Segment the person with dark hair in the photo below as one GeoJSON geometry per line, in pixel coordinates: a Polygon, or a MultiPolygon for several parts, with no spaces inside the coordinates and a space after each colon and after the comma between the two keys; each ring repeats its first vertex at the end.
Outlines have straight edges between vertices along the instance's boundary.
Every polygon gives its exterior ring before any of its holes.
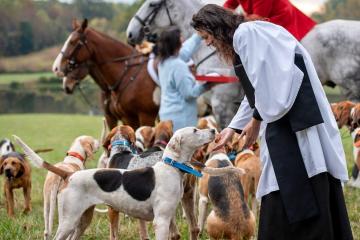
{"type": "Polygon", "coordinates": [[[245,14],[248,19],[257,18],[267,18],[271,22],[278,25],[282,26],[290,32],[294,37],[300,41],[317,23],[296,8],[289,0],[226,0],[223,6],[230,9],[236,9],[240,4],[245,12],[245,14]]]}
{"type": "Polygon", "coordinates": [[[304,48],[291,34],[282,27],[266,21],[245,21],[244,18],[220,6],[209,4],[200,9],[192,18],[192,25],[208,44],[215,47],[225,61],[233,62],[235,71],[245,91],[245,97],[231,123],[216,138],[216,150],[232,139],[234,132],[239,132],[241,137],[245,137],[245,148],[254,143],[260,134],[260,155],[262,163],[262,171],[257,190],[257,198],[261,200],[258,240],[302,240],[306,239],[321,240],[349,240],[353,239],[344,199],[341,183],[348,180],[345,156],[338,128],[327,99],[308,52],[304,48]]]}
{"type": "Polygon", "coordinates": [[[196,99],[204,92],[210,89],[211,85],[210,83],[200,84],[196,83],[194,78],[186,62],[190,60],[191,56],[198,48],[202,39],[196,33],[182,44],[181,37],[181,33],[179,27],[172,26],[162,32],[158,41],[158,56],[159,61],[158,66],[158,74],[161,90],[161,100],[159,114],[160,120],[173,120],[174,131],[181,128],[189,126],[196,126],[197,122],[197,104],[196,99]]]}

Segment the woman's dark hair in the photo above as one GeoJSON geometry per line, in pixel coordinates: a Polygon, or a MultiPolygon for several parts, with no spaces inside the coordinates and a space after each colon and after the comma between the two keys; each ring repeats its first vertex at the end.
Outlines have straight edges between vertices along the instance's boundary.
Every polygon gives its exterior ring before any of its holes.
{"type": "Polygon", "coordinates": [[[162,62],[168,58],[175,55],[181,46],[181,32],[179,28],[175,26],[170,26],[170,27],[163,31],[160,35],[157,46],[158,46],[158,49],[157,49],[160,61],[162,62]]]}
{"type": "Polygon", "coordinates": [[[222,7],[214,4],[208,4],[203,7],[197,13],[193,15],[192,20],[191,26],[196,30],[201,30],[206,32],[213,36],[216,41],[213,45],[218,51],[223,58],[228,62],[232,62],[235,53],[233,49],[233,36],[235,31],[241,23],[245,22],[244,16],[238,14],[222,7]]]}

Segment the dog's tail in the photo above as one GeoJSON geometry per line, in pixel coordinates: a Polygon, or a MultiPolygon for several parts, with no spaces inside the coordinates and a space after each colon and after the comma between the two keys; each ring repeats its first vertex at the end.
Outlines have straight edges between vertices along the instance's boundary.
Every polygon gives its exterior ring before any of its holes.
{"type": "Polygon", "coordinates": [[[25,154],[33,165],[39,168],[44,168],[50,171],[64,179],[64,180],[68,178],[72,173],[59,168],[52,165],[45,161],[37,154],[24,142],[18,137],[14,134],[13,136],[15,140],[20,146],[23,150],[25,154]]]}
{"type": "Polygon", "coordinates": [[[36,153],[43,153],[53,151],[53,149],[51,148],[47,148],[43,149],[37,149],[33,151],[36,153]]]}
{"type": "Polygon", "coordinates": [[[220,176],[225,174],[234,173],[241,175],[245,174],[246,172],[244,169],[232,166],[230,166],[219,168],[208,167],[202,163],[197,161],[192,161],[191,164],[192,165],[201,171],[208,174],[212,176],[220,176]]]}
{"type": "Polygon", "coordinates": [[[232,173],[236,173],[242,175],[246,173],[246,172],[244,169],[231,166],[226,166],[228,167],[217,168],[209,167],[205,167],[201,169],[201,171],[208,174],[212,176],[220,176],[226,174],[232,173]]]}
{"type": "Polygon", "coordinates": [[[106,120],[107,119],[103,118],[103,123],[102,130],[100,138],[100,143],[102,146],[105,141],[106,137],[108,133],[108,126],[106,122],[106,120]]]}

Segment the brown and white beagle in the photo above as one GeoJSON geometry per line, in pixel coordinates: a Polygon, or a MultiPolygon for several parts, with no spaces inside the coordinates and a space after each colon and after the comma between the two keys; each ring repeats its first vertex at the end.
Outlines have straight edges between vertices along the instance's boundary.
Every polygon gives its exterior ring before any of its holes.
{"type": "MultiPolygon", "coordinates": [[[[99,148],[99,141],[94,138],[90,136],[78,136],[74,141],[68,151],[66,156],[63,161],[56,164],[54,166],[60,169],[70,172],[74,172],[85,169],[85,164],[88,159],[92,159],[94,154],[99,148]]],[[[43,190],[44,206],[44,220],[45,226],[44,235],[44,239],[51,239],[53,222],[55,213],[57,198],[59,193],[62,189],[66,187],[66,183],[64,181],[61,177],[49,171],[45,180],[43,190]]]]}
{"type": "Polygon", "coordinates": [[[331,104],[331,108],[333,112],[335,119],[338,125],[339,130],[340,129],[344,126],[347,126],[349,129],[351,126],[352,121],[351,114],[352,109],[355,105],[353,102],[349,101],[342,101],[340,102],[331,104]]]}
{"type": "MultiPolygon", "coordinates": [[[[255,218],[253,213],[248,207],[244,194],[243,187],[240,178],[246,172],[241,168],[242,174],[235,173],[219,176],[210,176],[206,173],[199,181],[199,191],[200,195],[199,202],[199,225],[201,232],[204,228],[205,222],[208,235],[212,239],[250,239],[255,233],[255,218]],[[208,202],[212,203],[212,210],[206,219],[208,202]]],[[[217,151],[212,151],[213,144],[209,144],[208,151],[209,158],[205,164],[207,167],[218,168],[220,169],[226,167],[233,166],[224,147],[217,151]]]]}

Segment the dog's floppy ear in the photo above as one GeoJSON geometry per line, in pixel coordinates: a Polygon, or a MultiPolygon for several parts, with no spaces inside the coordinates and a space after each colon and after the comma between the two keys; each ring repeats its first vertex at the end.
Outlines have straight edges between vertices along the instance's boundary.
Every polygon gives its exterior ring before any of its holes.
{"type": "Polygon", "coordinates": [[[108,133],[105,139],[102,144],[103,144],[104,149],[107,151],[108,151],[108,148],[111,142],[112,137],[114,136],[117,131],[118,131],[119,127],[117,127],[119,126],[115,127],[109,132],[111,133],[108,133]]]}
{"type": "Polygon", "coordinates": [[[82,138],[80,141],[80,143],[84,150],[86,154],[86,155],[89,159],[93,159],[93,153],[94,155],[93,151],[94,147],[93,147],[88,139],[83,140],[82,138]]]}
{"type": "Polygon", "coordinates": [[[126,136],[128,140],[129,140],[132,145],[135,145],[136,139],[135,132],[132,127],[131,127],[127,125],[123,125],[125,126],[120,126],[120,129],[121,135],[124,135],[124,138],[126,136]]]}
{"type": "Polygon", "coordinates": [[[0,171],[0,175],[4,174],[3,173],[4,167],[5,163],[4,165],[6,157],[5,156],[6,156],[6,155],[1,158],[0,171]]]}
{"type": "Polygon", "coordinates": [[[178,158],[179,156],[180,158],[181,146],[182,139],[181,135],[176,135],[178,136],[173,136],[170,140],[167,146],[171,151],[174,157],[178,158]]]}
{"type": "Polygon", "coordinates": [[[24,162],[20,160],[19,162],[20,166],[20,168],[18,172],[15,177],[16,178],[21,177],[25,172],[25,167],[24,162]]]}

